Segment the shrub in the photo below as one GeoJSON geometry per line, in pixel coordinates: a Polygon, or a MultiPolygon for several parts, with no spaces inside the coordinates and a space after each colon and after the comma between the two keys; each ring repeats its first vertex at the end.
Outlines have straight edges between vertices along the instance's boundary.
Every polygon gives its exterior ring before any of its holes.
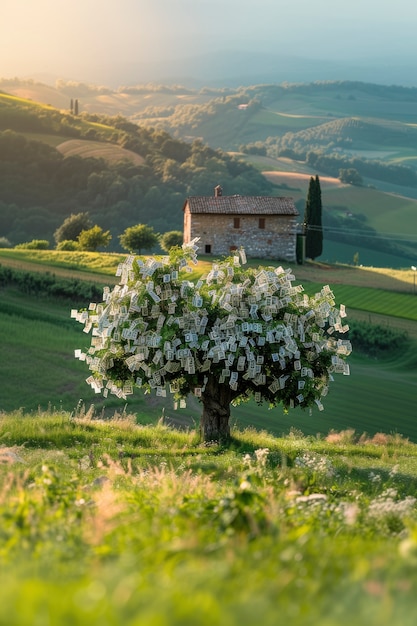
{"type": "Polygon", "coordinates": [[[169,231],[163,234],[160,239],[160,245],[163,250],[167,252],[174,246],[181,246],[183,243],[183,232],[175,230],[173,231],[169,231]]]}
{"type": "Polygon", "coordinates": [[[54,236],[56,242],[58,245],[61,241],[68,240],[76,240],[82,231],[90,229],[93,225],[88,212],[81,212],[77,214],[72,214],[64,220],[60,227],[55,231],[54,236]]]}
{"type": "Polygon", "coordinates": [[[144,250],[148,250],[154,247],[158,244],[158,235],[154,232],[153,228],[143,224],[139,224],[127,228],[119,237],[120,243],[123,248],[129,252],[135,252],[140,254],[144,250]]]}
{"type": "Polygon", "coordinates": [[[408,336],[407,332],[388,326],[376,325],[366,322],[352,321],[350,324],[349,338],[356,351],[361,352],[371,357],[378,358],[392,356],[400,350],[404,349],[408,341],[408,336]]]}
{"type": "Polygon", "coordinates": [[[91,228],[86,230],[82,230],[78,237],[78,243],[79,249],[86,251],[96,251],[100,247],[107,247],[111,241],[112,237],[109,231],[104,231],[99,225],[95,225],[91,228]]]}
{"type": "Polygon", "coordinates": [[[50,245],[48,241],[46,240],[37,240],[35,239],[31,241],[19,244],[14,247],[17,249],[24,249],[41,250],[45,250],[49,249],[50,245]]]}
{"type": "Polygon", "coordinates": [[[56,250],[61,251],[74,251],[79,250],[79,245],[77,241],[71,240],[64,240],[60,242],[56,245],[56,250]]]}
{"type": "Polygon", "coordinates": [[[11,248],[12,246],[12,244],[7,237],[0,237],[0,248],[11,248]]]}

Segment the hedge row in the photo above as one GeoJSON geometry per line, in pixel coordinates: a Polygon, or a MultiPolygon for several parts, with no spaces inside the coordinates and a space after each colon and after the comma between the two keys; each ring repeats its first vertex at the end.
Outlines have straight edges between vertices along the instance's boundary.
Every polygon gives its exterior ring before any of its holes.
{"type": "Polygon", "coordinates": [[[94,301],[101,300],[102,294],[102,288],[93,283],[86,282],[79,279],[75,279],[58,277],[52,273],[37,273],[18,270],[0,265],[0,288],[7,286],[13,286],[23,293],[33,296],[43,297],[60,298],[73,301],[74,306],[85,304],[86,301],[94,301]]]}

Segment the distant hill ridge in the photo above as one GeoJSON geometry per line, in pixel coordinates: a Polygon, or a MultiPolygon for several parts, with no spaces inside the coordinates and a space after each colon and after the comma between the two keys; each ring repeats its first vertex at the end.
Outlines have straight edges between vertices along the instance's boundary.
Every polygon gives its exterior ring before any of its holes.
{"type": "Polygon", "coordinates": [[[0,88],[16,95],[0,95],[0,129],[12,129],[25,136],[26,141],[41,141],[52,148],[53,176],[44,177],[50,166],[38,164],[39,174],[36,178],[16,162],[11,167],[14,174],[2,182],[2,207],[0,219],[0,235],[15,243],[34,238],[52,238],[53,231],[70,212],[88,210],[95,222],[113,233],[113,246],[117,246],[117,237],[126,227],[139,222],[147,223],[160,232],[181,228],[183,199],[191,195],[211,195],[214,186],[221,184],[227,195],[286,195],[294,197],[301,216],[305,205],[305,184],[296,173],[338,178],[344,170],[357,185],[324,185],[323,199],[325,234],[324,260],[351,262],[357,252],[365,264],[398,267],[415,265],[417,246],[413,233],[417,233],[417,214],[415,207],[417,196],[417,88],[389,86],[343,81],[297,84],[263,84],[237,88],[213,87],[193,89],[179,85],[135,85],[114,90],[102,86],[60,81],[53,87],[30,81],[0,81],[0,88]],[[55,92],[61,109],[21,98],[25,92],[50,100],[55,92]],[[70,115],[70,99],[79,99],[80,116],[70,115]],[[117,158],[127,157],[126,149],[140,158],[128,166],[117,158]],[[112,154],[112,160],[100,164],[98,156],[106,157],[105,152],[112,154]],[[278,176],[281,170],[295,176],[278,176]]]}
{"type": "Polygon", "coordinates": [[[370,145],[379,146],[391,146],[400,145],[414,147],[417,145],[417,127],[393,121],[366,119],[361,119],[353,117],[334,120],[293,134],[296,141],[298,138],[305,142],[326,144],[330,141],[336,140],[339,143],[344,140],[347,146],[353,142],[358,146],[362,145],[366,150],[370,145]]]}
{"type": "Polygon", "coordinates": [[[239,193],[246,195],[272,195],[274,186],[251,165],[221,151],[212,149],[198,141],[189,143],[174,138],[164,130],[140,127],[120,115],[112,116],[82,113],[78,115],[7,94],[0,94],[0,187],[2,191],[0,202],[0,237],[5,237],[12,245],[35,239],[47,239],[53,246],[53,233],[69,214],[88,211],[93,222],[112,233],[112,250],[119,250],[118,237],[126,228],[138,223],[146,223],[160,233],[182,228],[182,206],[186,196],[211,194],[214,187],[220,180],[231,195],[239,193]]]}

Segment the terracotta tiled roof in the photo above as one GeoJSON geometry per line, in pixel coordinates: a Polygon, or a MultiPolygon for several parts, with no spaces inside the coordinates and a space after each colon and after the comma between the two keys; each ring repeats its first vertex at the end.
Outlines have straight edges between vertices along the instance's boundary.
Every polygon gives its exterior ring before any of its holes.
{"type": "Polygon", "coordinates": [[[231,214],[282,215],[299,215],[292,198],[284,197],[246,196],[234,195],[236,196],[193,196],[188,198],[184,206],[184,210],[188,202],[190,213],[231,214]]]}

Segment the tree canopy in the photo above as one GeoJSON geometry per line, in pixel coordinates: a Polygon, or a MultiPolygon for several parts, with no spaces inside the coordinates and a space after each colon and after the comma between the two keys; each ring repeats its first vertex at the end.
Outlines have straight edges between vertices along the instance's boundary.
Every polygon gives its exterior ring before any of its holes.
{"type": "Polygon", "coordinates": [[[327,285],[310,298],[300,286],[293,286],[294,277],[290,269],[279,267],[244,268],[245,252],[214,264],[208,274],[190,281],[189,274],[197,263],[195,240],[181,248],[172,248],[168,257],[130,257],[116,270],[121,282],[112,290],[105,288],[103,303],[93,303],[84,311],[72,310],[72,316],[85,325],[85,332],[93,331],[92,345],[85,354],[77,349],[76,356],[86,362],[92,374],[87,380],[96,392],[112,393],[121,398],[132,394],[135,386],[165,397],[168,389],[182,406],[191,393],[203,403],[201,429],[204,440],[218,440],[229,436],[230,404],[253,399],[259,403],[266,401],[271,408],[281,403],[284,408],[317,406],[320,410],[333,373],[350,373],[345,359],[351,350],[350,342],[338,336],[347,331],[344,307],[336,308],[333,294],[327,285]]]}
{"type": "Polygon", "coordinates": [[[129,227],[119,236],[121,246],[129,252],[141,253],[142,251],[151,249],[158,244],[158,235],[154,232],[153,228],[144,224],[137,224],[137,225],[129,227]]]}
{"type": "Polygon", "coordinates": [[[104,231],[99,225],[95,225],[91,228],[86,230],[82,230],[78,237],[78,245],[81,250],[90,251],[95,251],[99,248],[108,246],[110,242],[112,237],[109,231],[104,231]]]}
{"type": "Polygon", "coordinates": [[[304,225],[306,238],[305,245],[305,253],[308,258],[314,259],[318,257],[322,254],[323,244],[322,213],[321,189],[320,185],[319,176],[310,178],[308,193],[306,203],[304,218],[304,225]]]}
{"type": "Polygon", "coordinates": [[[163,234],[160,239],[160,246],[165,252],[169,252],[170,249],[175,246],[181,246],[183,242],[183,231],[176,230],[174,231],[169,231],[163,234]]]}
{"type": "Polygon", "coordinates": [[[76,214],[72,214],[66,218],[59,228],[54,232],[54,238],[57,244],[63,241],[72,240],[76,241],[82,231],[89,230],[93,225],[88,212],[81,212],[76,214]]]}

